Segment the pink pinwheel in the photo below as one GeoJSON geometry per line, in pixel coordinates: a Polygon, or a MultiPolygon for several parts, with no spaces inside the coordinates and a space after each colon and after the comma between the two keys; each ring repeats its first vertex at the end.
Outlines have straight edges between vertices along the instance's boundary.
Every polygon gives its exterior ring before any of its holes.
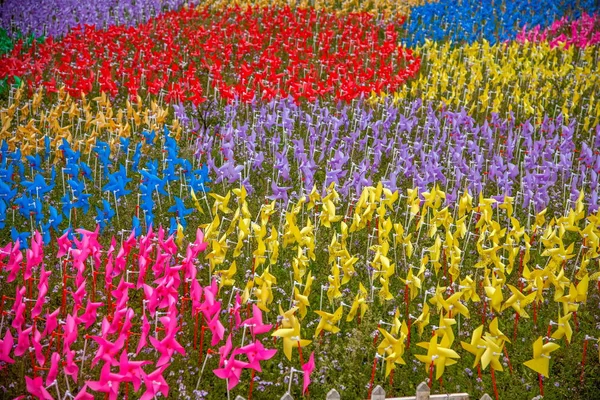
{"type": "Polygon", "coordinates": [[[252,309],[253,310],[252,317],[245,320],[242,324],[251,327],[251,332],[254,339],[257,335],[266,333],[270,331],[273,325],[266,324],[268,325],[263,324],[262,313],[259,307],[255,304],[253,304],[252,309]]]}
{"type": "Polygon", "coordinates": [[[32,378],[25,376],[26,388],[27,392],[36,397],[40,399],[47,400],[53,400],[53,398],[48,392],[44,386],[42,377],[38,377],[32,378]]]}
{"type": "Polygon", "coordinates": [[[22,328],[25,320],[24,312],[25,314],[26,305],[24,301],[23,303],[23,299],[21,296],[21,298],[15,301],[16,310],[15,311],[15,315],[11,325],[14,328],[19,332],[22,328]]]}
{"type": "Polygon", "coordinates": [[[12,327],[17,329],[18,333],[22,328],[23,324],[25,321],[24,313],[25,311],[25,304],[24,299],[26,291],[26,287],[24,286],[16,291],[14,303],[12,309],[15,315],[12,323],[12,327]]]}
{"type": "Polygon", "coordinates": [[[41,338],[41,335],[39,331],[38,331],[36,327],[33,332],[32,343],[35,352],[36,360],[39,366],[43,366],[45,363],[46,358],[45,357],[42,346],[40,342],[41,338]]]}
{"type": "Polygon", "coordinates": [[[79,368],[75,361],[75,350],[68,350],[62,354],[66,357],[66,363],[63,369],[65,374],[69,376],[76,382],[78,377],[79,368]]]}
{"type": "Polygon", "coordinates": [[[117,308],[125,307],[127,303],[129,298],[128,294],[128,290],[136,286],[132,283],[126,282],[123,276],[121,276],[121,279],[116,289],[111,292],[112,296],[116,299],[117,303],[117,308]]]}
{"type": "Polygon", "coordinates": [[[226,341],[225,345],[221,346],[219,349],[220,360],[219,361],[219,367],[223,367],[228,356],[233,348],[231,339],[231,335],[230,333],[226,341]]]}
{"type": "Polygon", "coordinates": [[[30,346],[30,336],[33,326],[19,332],[18,333],[17,346],[14,352],[15,356],[19,357],[25,354],[28,350],[30,346]]]}
{"type": "Polygon", "coordinates": [[[15,280],[18,274],[21,269],[21,264],[23,259],[23,255],[20,251],[20,247],[19,240],[17,240],[14,245],[10,252],[9,261],[6,267],[10,272],[7,281],[9,283],[15,280]]]}
{"type": "Polygon", "coordinates": [[[229,359],[224,361],[224,367],[213,370],[213,372],[219,378],[227,380],[227,386],[228,390],[233,389],[239,382],[241,374],[243,369],[249,367],[249,364],[235,359],[236,354],[235,350],[229,359]]]}
{"type": "Polygon", "coordinates": [[[64,330],[64,334],[63,341],[65,349],[70,349],[71,344],[72,344],[77,340],[78,334],[78,329],[77,320],[72,315],[68,314],[66,320],[66,322],[63,328],[64,330]]]}
{"type": "Polygon", "coordinates": [[[175,337],[178,329],[177,326],[177,322],[176,318],[166,317],[160,318],[161,322],[166,328],[166,332],[165,337],[161,340],[154,337],[150,337],[150,342],[161,355],[156,364],[157,368],[167,364],[175,351],[185,356],[185,349],[177,342],[175,337]]]}
{"type": "Polygon", "coordinates": [[[13,364],[15,361],[10,356],[14,344],[14,340],[10,331],[10,329],[7,329],[3,340],[0,340],[0,360],[9,364],[13,364]]]}
{"type": "Polygon", "coordinates": [[[33,236],[30,248],[26,250],[26,267],[24,277],[26,280],[32,277],[32,269],[42,263],[43,259],[43,246],[42,239],[40,233],[36,231],[33,236]]]}
{"type": "Polygon", "coordinates": [[[58,368],[60,364],[60,354],[54,351],[51,357],[50,368],[47,375],[45,384],[48,386],[52,384],[55,381],[58,374],[58,368]]]}
{"type": "Polygon", "coordinates": [[[197,279],[192,278],[190,289],[190,296],[192,303],[192,313],[195,315],[200,311],[201,301],[203,290],[197,279]]]}
{"type": "Polygon", "coordinates": [[[216,280],[213,280],[210,286],[205,287],[203,291],[204,293],[204,301],[200,307],[200,310],[204,315],[207,320],[211,320],[215,314],[218,314],[221,308],[221,302],[215,300],[218,293],[218,286],[216,280]]]}
{"type": "Polygon", "coordinates": [[[194,242],[190,246],[194,247],[195,252],[201,252],[206,250],[207,246],[207,242],[204,241],[204,235],[200,228],[198,228],[196,234],[196,238],[194,242]]]}
{"type": "Polygon", "coordinates": [[[156,393],[161,392],[163,396],[168,397],[169,387],[162,375],[167,366],[164,366],[154,371],[149,374],[143,376],[144,383],[146,387],[145,393],[141,396],[140,400],[151,400],[156,398],[156,393]]]}
{"type": "Polygon", "coordinates": [[[42,311],[42,308],[45,303],[45,297],[48,291],[48,279],[51,274],[51,271],[46,271],[43,265],[42,266],[38,283],[38,297],[34,307],[31,311],[31,318],[33,319],[40,315],[42,311]]]}
{"type": "Polygon", "coordinates": [[[0,248],[0,265],[3,265],[4,263],[4,259],[11,253],[12,243],[9,242],[4,248],[0,248]]]}
{"type": "Polygon", "coordinates": [[[143,287],[145,299],[144,305],[147,307],[149,311],[151,316],[154,316],[158,305],[158,301],[157,292],[154,288],[148,285],[144,284],[143,287]]]}
{"type": "Polygon", "coordinates": [[[225,330],[222,324],[219,319],[219,314],[217,313],[208,323],[208,328],[212,334],[211,346],[215,346],[223,339],[225,330]]]}
{"type": "Polygon", "coordinates": [[[58,315],[60,311],[60,307],[54,311],[54,312],[50,314],[46,314],[46,325],[44,330],[41,337],[45,337],[55,331],[55,330],[58,325],[58,315]]]}
{"type": "Polygon", "coordinates": [[[127,351],[123,351],[121,354],[119,364],[119,374],[124,376],[124,382],[132,382],[135,391],[139,390],[140,385],[141,385],[144,372],[141,367],[144,365],[151,364],[151,361],[146,360],[144,361],[129,361],[127,351]]]}
{"type": "Polygon", "coordinates": [[[311,381],[310,380],[310,376],[313,371],[314,371],[315,367],[314,356],[314,352],[312,352],[310,356],[309,360],[307,363],[302,365],[301,367],[303,371],[303,394],[306,393],[306,392],[311,381]]]}
{"type": "Polygon", "coordinates": [[[246,355],[249,361],[248,368],[252,368],[258,372],[262,372],[260,361],[272,359],[271,358],[276,354],[277,350],[273,349],[265,349],[261,342],[259,340],[255,340],[254,342],[243,347],[236,351],[237,353],[246,355]]]}
{"type": "Polygon", "coordinates": [[[86,295],[87,294],[86,287],[86,282],[84,279],[79,285],[76,291],[71,293],[75,308],[76,307],[81,307],[82,305],[82,301],[86,295]]]}
{"type": "Polygon", "coordinates": [[[149,324],[145,314],[145,312],[142,317],[142,324],[140,337],[136,351],[136,355],[138,355],[142,349],[146,346],[148,334],[150,330],[150,324],[149,324]]]}
{"type": "Polygon", "coordinates": [[[66,233],[59,237],[57,240],[58,245],[59,249],[57,255],[58,258],[60,258],[67,254],[71,248],[72,247],[72,243],[69,239],[69,232],[66,232],[66,233]]]}
{"type": "Polygon", "coordinates": [[[119,384],[125,380],[125,378],[123,375],[111,372],[110,369],[111,367],[109,363],[105,363],[103,367],[100,374],[100,381],[86,381],[87,386],[94,391],[106,393],[108,394],[110,400],[114,400],[118,398],[119,394],[119,384]]]}
{"type": "Polygon", "coordinates": [[[78,317],[79,322],[85,324],[85,328],[87,329],[95,323],[97,318],[97,309],[103,306],[103,302],[94,302],[88,301],[87,305],[83,314],[78,317]]]}
{"type": "Polygon", "coordinates": [[[234,325],[235,329],[238,329],[241,325],[241,320],[240,311],[242,303],[242,300],[239,294],[240,293],[236,293],[235,301],[233,307],[231,307],[229,313],[234,319],[235,323],[234,325]]]}
{"type": "Polygon", "coordinates": [[[81,390],[79,392],[74,398],[74,400],[94,400],[94,396],[88,393],[87,390],[87,384],[85,384],[81,390]]]}
{"type": "Polygon", "coordinates": [[[91,336],[92,339],[98,343],[99,347],[93,360],[92,361],[92,366],[95,366],[100,359],[114,366],[118,365],[115,358],[118,353],[123,347],[125,343],[126,337],[122,332],[114,343],[103,338],[107,336],[106,330],[107,331],[110,324],[105,317],[103,320],[102,332],[102,336],[91,336]]]}

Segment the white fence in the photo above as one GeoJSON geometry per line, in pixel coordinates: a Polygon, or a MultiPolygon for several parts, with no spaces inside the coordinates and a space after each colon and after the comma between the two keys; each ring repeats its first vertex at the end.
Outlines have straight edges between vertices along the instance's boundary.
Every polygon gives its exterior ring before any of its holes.
{"type": "MultiPolygon", "coordinates": [[[[431,395],[429,386],[424,381],[417,387],[415,396],[398,397],[390,398],[386,398],[385,390],[379,385],[374,388],[371,394],[370,400],[469,400],[470,398],[469,394],[465,393],[443,394],[439,394],[431,395]]],[[[326,400],[341,400],[341,397],[339,393],[336,389],[331,389],[326,396],[326,400]]],[[[290,393],[285,393],[279,400],[294,400],[290,393]]],[[[484,394],[480,400],[493,400],[488,394],[484,394]]],[[[246,400],[241,396],[237,396],[234,400],[246,400]]]]}

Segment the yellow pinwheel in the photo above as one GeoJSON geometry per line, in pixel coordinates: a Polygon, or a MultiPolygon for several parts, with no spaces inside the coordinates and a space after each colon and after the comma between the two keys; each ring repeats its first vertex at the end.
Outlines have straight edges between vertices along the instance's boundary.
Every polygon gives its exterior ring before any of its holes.
{"type": "Polygon", "coordinates": [[[333,333],[337,333],[341,330],[337,325],[341,319],[343,315],[343,306],[341,306],[333,313],[329,313],[322,311],[315,311],[315,313],[321,317],[321,318],[315,331],[315,338],[323,331],[328,331],[333,333]]]}
{"type": "Polygon", "coordinates": [[[533,359],[525,362],[524,365],[538,373],[548,378],[549,376],[549,366],[551,357],[549,354],[554,351],[560,348],[558,344],[550,342],[545,344],[543,343],[543,339],[541,336],[533,343],[533,359]]]}
{"type": "Polygon", "coordinates": [[[485,346],[484,342],[482,338],[484,325],[481,325],[473,331],[470,343],[464,342],[461,341],[461,346],[467,351],[475,356],[475,360],[473,364],[473,368],[478,365],[485,350],[485,346]]]}
{"type": "Polygon", "coordinates": [[[402,357],[405,351],[406,334],[400,331],[400,335],[397,339],[392,334],[379,327],[379,331],[384,337],[377,349],[378,355],[385,355],[386,367],[386,371],[385,376],[387,377],[395,367],[395,364],[405,365],[405,362],[402,357]]]}
{"type": "Polygon", "coordinates": [[[234,211],[228,208],[228,203],[232,194],[229,190],[225,196],[221,196],[215,193],[210,193],[210,196],[214,198],[215,200],[213,204],[213,208],[212,210],[213,214],[217,214],[218,209],[219,210],[224,214],[228,214],[234,211]]]}
{"type": "Polygon", "coordinates": [[[500,339],[506,342],[510,343],[510,341],[506,335],[501,331],[499,330],[498,323],[498,317],[495,317],[490,323],[488,328],[489,332],[493,339],[500,339]]]}
{"type": "Polygon", "coordinates": [[[489,364],[493,370],[499,371],[503,371],[502,365],[499,359],[502,354],[502,349],[504,345],[504,341],[500,338],[493,337],[487,334],[483,337],[483,345],[485,348],[483,353],[481,357],[481,361],[482,369],[485,370],[489,364]]]}
{"type": "Polygon", "coordinates": [[[424,328],[428,325],[429,325],[430,319],[430,309],[428,304],[424,302],[422,311],[420,315],[416,318],[415,323],[418,327],[419,335],[422,335],[423,333],[424,328]]]}
{"type": "Polygon", "coordinates": [[[230,266],[227,270],[221,270],[215,271],[215,275],[220,277],[219,287],[219,291],[223,286],[233,286],[235,282],[234,277],[237,271],[236,261],[234,260],[230,266]]]}
{"type": "Polygon", "coordinates": [[[400,278],[400,279],[405,285],[409,290],[410,296],[410,300],[414,300],[414,299],[418,294],[421,287],[421,281],[418,277],[414,276],[413,277],[412,268],[409,268],[409,270],[406,279],[400,278]]]}
{"type": "Polygon", "coordinates": [[[436,372],[436,380],[440,378],[443,374],[446,366],[455,364],[460,357],[455,351],[449,348],[449,344],[447,336],[442,336],[440,343],[438,343],[437,335],[434,335],[429,342],[421,342],[417,344],[420,347],[427,349],[427,354],[423,355],[419,354],[415,355],[418,360],[425,363],[426,369],[429,372],[433,365],[435,366],[436,372]]]}
{"type": "Polygon", "coordinates": [[[308,298],[310,294],[311,290],[311,286],[314,280],[314,276],[313,278],[309,270],[306,280],[302,294],[300,294],[300,291],[295,284],[294,289],[294,295],[295,305],[298,307],[300,314],[302,320],[307,314],[307,309],[310,305],[308,298]]]}
{"type": "Polygon", "coordinates": [[[351,306],[351,308],[347,315],[346,321],[349,322],[353,320],[359,310],[360,310],[360,318],[363,318],[365,313],[368,308],[366,301],[368,294],[366,289],[361,282],[359,285],[359,289],[357,294],[351,306]]]}
{"type": "Polygon", "coordinates": [[[502,307],[502,311],[510,307],[511,307],[518,313],[520,317],[529,318],[529,316],[525,310],[525,307],[532,303],[536,297],[536,293],[531,293],[526,296],[518,289],[512,285],[509,284],[508,286],[512,293],[511,297],[508,298],[504,303],[502,307]]]}
{"type": "Polygon", "coordinates": [[[300,323],[294,314],[299,308],[294,307],[284,313],[280,305],[279,309],[281,317],[281,324],[279,329],[272,333],[272,336],[283,338],[283,343],[284,353],[290,362],[292,355],[292,349],[300,347],[304,347],[312,342],[311,340],[305,340],[301,339],[300,323]]]}
{"type": "Polygon", "coordinates": [[[556,325],[557,329],[553,332],[551,337],[555,339],[561,339],[565,336],[568,343],[571,343],[571,340],[573,331],[570,325],[569,321],[572,317],[572,313],[568,313],[561,317],[559,312],[558,322],[551,321],[551,325],[556,325]]]}

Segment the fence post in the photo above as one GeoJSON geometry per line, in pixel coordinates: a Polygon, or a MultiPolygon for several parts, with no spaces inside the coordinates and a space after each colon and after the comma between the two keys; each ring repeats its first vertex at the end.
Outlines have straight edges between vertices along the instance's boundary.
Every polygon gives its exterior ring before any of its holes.
{"type": "Polygon", "coordinates": [[[332,389],[327,393],[326,398],[326,400],[340,400],[341,398],[339,393],[336,389],[332,389]]]}
{"type": "Polygon", "coordinates": [[[385,395],[386,397],[385,390],[379,385],[377,385],[372,392],[371,396],[371,400],[385,400],[385,395]]]}
{"type": "Polygon", "coordinates": [[[430,389],[426,382],[422,382],[417,386],[416,395],[416,400],[429,400],[430,398],[430,389]]]}

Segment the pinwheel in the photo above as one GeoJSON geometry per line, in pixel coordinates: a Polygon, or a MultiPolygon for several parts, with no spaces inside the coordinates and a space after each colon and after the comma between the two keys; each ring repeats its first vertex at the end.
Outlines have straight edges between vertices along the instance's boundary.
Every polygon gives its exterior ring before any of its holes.
{"type": "Polygon", "coordinates": [[[283,338],[283,343],[284,353],[290,362],[293,348],[304,347],[312,342],[308,340],[301,339],[300,328],[300,324],[294,314],[298,309],[297,307],[293,307],[284,313],[280,306],[280,314],[282,318],[280,328],[270,335],[283,338]]]}
{"type": "Polygon", "coordinates": [[[311,306],[308,298],[310,294],[312,284],[315,278],[312,276],[309,270],[306,280],[302,294],[296,285],[294,287],[294,297],[295,305],[298,307],[300,315],[300,319],[304,319],[307,313],[307,308],[311,306]]]}
{"type": "Polygon", "coordinates": [[[260,340],[256,340],[248,345],[242,347],[236,351],[239,354],[243,354],[247,357],[249,362],[248,367],[258,372],[262,372],[260,365],[260,361],[269,360],[276,354],[277,350],[271,349],[265,349],[260,340]]]}
{"type": "Polygon", "coordinates": [[[347,315],[346,320],[348,322],[352,321],[360,309],[360,319],[364,318],[364,315],[368,308],[368,306],[366,302],[367,300],[368,293],[365,287],[359,282],[359,289],[357,294],[347,315]]]}
{"type": "Polygon", "coordinates": [[[438,344],[438,339],[436,335],[434,335],[429,342],[421,342],[417,344],[420,347],[427,349],[427,355],[418,354],[414,356],[421,362],[425,363],[426,371],[430,372],[431,377],[434,365],[436,368],[436,380],[440,378],[443,374],[446,366],[455,364],[460,356],[453,350],[449,348],[448,340],[447,336],[442,337],[441,341],[438,344]]]}
{"type": "Polygon", "coordinates": [[[470,343],[464,342],[461,341],[461,346],[467,351],[475,356],[473,367],[478,366],[480,362],[481,358],[484,353],[486,349],[484,340],[482,339],[484,326],[481,325],[473,331],[470,343]]]}
{"type": "Polygon", "coordinates": [[[117,399],[119,394],[119,389],[120,383],[124,382],[125,376],[110,371],[110,363],[106,363],[103,367],[100,374],[100,381],[86,381],[86,385],[91,389],[98,392],[106,393],[109,399],[117,399]]]}
{"type": "Polygon", "coordinates": [[[218,377],[227,381],[227,391],[232,390],[239,382],[242,370],[245,368],[249,368],[249,364],[235,359],[236,353],[235,350],[228,360],[224,360],[224,367],[213,370],[214,374],[218,377]]]}
{"type": "Polygon", "coordinates": [[[4,338],[1,342],[0,349],[0,360],[9,364],[12,364],[16,361],[10,357],[10,354],[13,349],[14,341],[10,329],[7,329],[5,333],[4,338]]]}
{"type": "MultiPolygon", "coordinates": [[[[27,392],[35,396],[40,399],[48,400],[52,400],[53,398],[49,393],[44,386],[42,377],[37,377],[31,378],[25,375],[25,379],[27,392]]],[[[60,398],[60,393],[59,396],[60,398]]]]}
{"type": "Polygon", "coordinates": [[[512,285],[509,284],[508,286],[512,293],[512,296],[507,299],[502,306],[502,310],[512,307],[519,316],[525,318],[529,318],[528,314],[524,309],[536,299],[536,293],[531,293],[526,296],[518,289],[512,285]]]}
{"type": "Polygon", "coordinates": [[[304,364],[302,364],[301,368],[303,372],[303,388],[302,392],[303,394],[307,393],[308,389],[308,387],[311,383],[310,376],[314,370],[315,369],[314,352],[312,352],[310,356],[308,361],[304,364]]]}
{"type": "Polygon", "coordinates": [[[256,335],[267,333],[271,330],[272,326],[273,325],[263,324],[262,313],[259,307],[253,304],[252,307],[252,317],[247,319],[242,322],[242,325],[250,326],[250,331],[254,339],[256,339],[256,335]]]}
{"type": "Polygon", "coordinates": [[[539,337],[533,344],[533,359],[525,362],[524,365],[538,373],[546,377],[549,377],[550,353],[560,348],[559,344],[551,343],[543,344],[543,338],[539,337]]]}
{"type": "Polygon", "coordinates": [[[323,331],[328,331],[334,333],[341,331],[337,325],[341,319],[343,315],[343,306],[341,306],[333,313],[327,313],[323,311],[315,311],[315,313],[321,317],[320,321],[315,331],[315,338],[323,331]]]}
{"type": "Polygon", "coordinates": [[[166,367],[161,367],[148,374],[143,373],[143,379],[146,389],[144,393],[139,399],[147,400],[154,399],[157,393],[161,392],[163,396],[167,397],[169,392],[169,386],[166,382],[163,376],[164,371],[166,367]]]}
{"type": "Polygon", "coordinates": [[[395,370],[395,364],[405,365],[405,362],[402,357],[403,357],[406,345],[405,342],[407,336],[405,332],[400,332],[399,338],[395,338],[392,334],[381,328],[379,328],[379,332],[381,332],[384,338],[377,348],[377,351],[379,355],[385,356],[386,366],[385,376],[387,377],[394,368],[395,370]]]}
{"type": "Polygon", "coordinates": [[[573,332],[569,322],[572,316],[572,313],[568,313],[563,316],[559,315],[558,322],[551,321],[549,325],[556,325],[557,329],[553,332],[551,337],[554,339],[561,339],[566,336],[567,343],[571,343],[572,334],[573,332]]]}

